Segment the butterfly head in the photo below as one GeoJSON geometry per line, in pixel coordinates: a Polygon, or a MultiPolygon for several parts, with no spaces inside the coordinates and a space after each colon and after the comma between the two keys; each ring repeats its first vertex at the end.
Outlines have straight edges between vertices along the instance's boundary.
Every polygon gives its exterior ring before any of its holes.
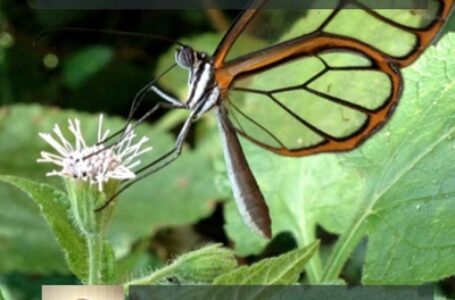
{"type": "Polygon", "coordinates": [[[194,67],[197,61],[197,56],[196,51],[195,51],[190,47],[186,46],[182,46],[177,49],[177,50],[175,54],[175,59],[178,65],[183,68],[188,69],[194,67]]]}
{"type": "Polygon", "coordinates": [[[175,56],[175,60],[179,66],[186,69],[190,69],[196,67],[200,61],[205,61],[209,58],[208,57],[206,53],[196,51],[190,47],[185,45],[179,47],[176,51],[175,56]]]}

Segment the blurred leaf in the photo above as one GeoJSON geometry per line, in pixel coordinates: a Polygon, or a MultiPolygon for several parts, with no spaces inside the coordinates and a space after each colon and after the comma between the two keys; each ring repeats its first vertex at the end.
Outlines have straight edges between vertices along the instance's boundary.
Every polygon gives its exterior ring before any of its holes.
{"type": "Polygon", "coordinates": [[[30,51],[31,45],[28,48],[21,44],[17,43],[10,48],[3,50],[3,62],[0,63],[0,85],[2,89],[0,93],[0,104],[10,104],[14,102],[28,102],[39,101],[43,99],[48,99],[53,92],[49,84],[44,76],[36,76],[41,73],[42,59],[39,54],[30,51]]]}
{"type": "Polygon", "coordinates": [[[277,257],[269,258],[263,260],[250,266],[242,266],[228,273],[221,275],[214,280],[214,284],[223,285],[279,285],[292,284],[297,282],[301,273],[302,273],[307,262],[317,251],[320,243],[316,241],[303,248],[294,250],[277,257]]]}
{"type": "Polygon", "coordinates": [[[117,261],[117,263],[115,266],[115,276],[112,281],[117,283],[120,282],[127,282],[131,278],[140,277],[145,269],[157,269],[163,265],[159,258],[148,253],[147,250],[148,243],[141,242],[139,247],[134,249],[126,256],[117,261]]]}
{"type": "Polygon", "coordinates": [[[42,292],[42,285],[79,285],[80,281],[73,275],[69,276],[64,276],[56,274],[50,274],[46,276],[38,276],[35,274],[27,274],[15,272],[2,277],[8,289],[4,292],[5,300],[42,300],[41,290],[42,292]]]}
{"type": "Polygon", "coordinates": [[[94,45],[78,51],[65,61],[63,72],[64,79],[70,88],[77,88],[85,81],[105,67],[113,58],[113,51],[110,47],[99,45],[94,45]]]}
{"type": "MultiPolygon", "coordinates": [[[[37,205],[48,224],[52,229],[54,235],[61,247],[61,249],[70,268],[82,281],[85,281],[88,269],[87,248],[83,237],[73,223],[67,212],[69,205],[69,201],[66,194],[50,185],[42,184],[26,179],[13,176],[5,176],[1,175],[0,180],[10,184],[18,188],[27,194],[37,205]]],[[[34,245],[29,241],[33,241],[33,236],[28,235],[28,242],[26,234],[19,237],[25,242],[32,244],[32,248],[23,249],[30,254],[30,250],[38,248],[41,245],[34,245]]],[[[33,260],[38,261],[35,255],[33,260]]],[[[29,269],[33,269],[34,266],[30,266],[29,269]]],[[[39,253],[43,250],[35,252],[39,253]]],[[[7,229],[5,225],[4,229],[7,229]]]]}
{"type": "MultiPolygon", "coordinates": [[[[111,114],[126,114],[129,110],[135,95],[150,79],[151,75],[146,66],[139,67],[124,61],[117,61],[116,59],[115,63],[109,63],[92,76],[88,80],[84,80],[64,101],[59,101],[61,105],[66,106],[70,105],[74,109],[84,111],[102,111],[111,114]],[[105,88],[107,84],[110,88],[105,88]]],[[[144,103],[154,103],[149,101],[149,97],[146,97],[144,103]]],[[[154,96],[150,92],[148,96],[154,96]]]]}
{"type": "MultiPolygon", "coordinates": [[[[123,257],[129,253],[132,244],[138,239],[151,235],[159,228],[176,225],[189,224],[209,215],[214,207],[214,202],[218,197],[218,193],[213,183],[213,169],[208,151],[194,151],[185,148],[181,158],[167,168],[133,186],[116,200],[118,205],[109,233],[117,258],[123,257]]],[[[36,160],[40,151],[47,147],[38,136],[38,132],[50,132],[54,123],[60,124],[63,130],[69,117],[77,117],[81,120],[83,133],[93,142],[97,132],[98,117],[89,114],[30,106],[16,106],[0,110],[0,173],[13,174],[41,181],[48,181],[44,174],[53,168],[49,165],[37,164],[36,160]]],[[[28,264],[23,264],[20,270],[25,271],[27,266],[36,265],[34,270],[63,272],[65,269],[57,247],[49,232],[40,219],[38,210],[21,195],[3,186],[4,191],[0,200],[0,211],[8,211],[27,212],[27,223],[18,222],[18,218],[9,218],[6,214],[3,220],[11,220],[1,229],[16,232],[12,236],[19,244],[21,240],[20,230],[36,230],[28,248],[40,249],[40,254],[47,255],[54,261],[37,260],[29,255],[29,251],[14,247],[3,249],[7,245],[0,244],[0,251],[4,251],[7,258],[16,256],[28,264]]],[[[169,134],[155,130],[151,126],[143,125],[138,128],[138,133],[148,135],[155,150],[143,157],[143,162],[147,162],[163,154],[173,146],[174,138],[169,134]]],[[[124,121],[119,118],[106,118],[105,128],[115,130],[123,127],[124,121]]],[[[6,268],[1,264],[7,264],[9,270],[15,270],[17,262],[9,261],[0,261],[0,268],[6,268]]]]}

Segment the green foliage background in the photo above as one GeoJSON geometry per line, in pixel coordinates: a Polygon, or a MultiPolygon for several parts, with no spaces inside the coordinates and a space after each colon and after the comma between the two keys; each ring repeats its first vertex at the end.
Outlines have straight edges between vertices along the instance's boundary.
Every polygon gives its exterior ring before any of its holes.
{"type": "MultiPolygon", "coordinates": [[[[396,114],[386,128],[356,151],[344,154],[329,154],[301,159],[282,158],[244,142],[245,151],[271,208],[275,238],[270,244],[254,235],[241,223],[231,197],[214,121],[210,116],[198,123],[181,158],[168,168],[132,188],[121,197],[109,235],[117,258],[118,280],[162,265],[169,259],[209,242],[221,242],[233,248],[238,256],[249,262],[309,245],[314,256],[306,265],[307,282],[340,282],[337,275],[341,272],[343,282],[373,284],[418,284],[432,282],[449,296],[454,291],[455,257],[454,223],[455,205],[455,145],[453,141],[455,106],[455,35],[445,35],[437,48],[432,48],[414,65],[404,71],[406,89],[396,114]],[[322,240],[319,251],[315,251],[316,238],[322,240]]],[[[50,167],[34,162],[45,145],[36,134],[49,131],[54,123],[64,125],[67,118],[77,116],[84,125],[84,132],[96,133],[97,113],[101,111],[109,115],[107,126],[113,129],[122,127],[134,94],[173,60],[173,47],[152,40],[84,33],[69,33],[48,35],[34,47],[33,42],[39,31],[55,26],[78,26],[154,33],[186,41],[197,48],[211,51],[220,37],[222,24],[203,12],[193,11],[96,11],[37,11],[15,1],[0,2],[0,174],[11,174],[58,185],[59,181],[44,177],[50,167]]],[[[0,291],[19,299],[39,299],[41,284],[78,282],[71,276],[49,227],[40,215],[38,207],[22,192],[2,183],[0,189],[0,291]]],[[[155,150],[144,160],[152,159],[172,146],[176,130],[185,116],[178,112],[163,112],[138,130],[151,138],[155,150]]],[[[182,71],[165,78],[162,85],[183,98],[182,71]]],[[[290,272],[281,278],[271,278],[271,282],[292,283],[296,277],[290,272]]],[[[448,21],[445,33],[455,29],[455,17],[448,21]]],[[[217,279],[219,283],[229,283],[234,273],[217,279]]],[[[158,100],[151,94],[143,112],[158,100]]],[[[305,254],[297,267],[302,269],[309,257],[305,254]]],[[[227,21],[237,14],[232,11],[223,14],[227,21]]],[[[261,264],[248,271],[253,279],[261,264]]],[[[289,257],[300,255],[290,251],[289,257]]]]}

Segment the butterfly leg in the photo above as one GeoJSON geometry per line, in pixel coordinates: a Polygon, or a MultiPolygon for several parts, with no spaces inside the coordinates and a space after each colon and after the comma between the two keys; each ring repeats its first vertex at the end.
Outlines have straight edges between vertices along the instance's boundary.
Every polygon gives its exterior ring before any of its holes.
{"type": "Polygon", "coordinates": [[[178,135],[174,148],[152,162],[143,167],[135,172],[139,176],[132,180],[128,182],[116,193],[112,196],[102,205],[95,210],[97,212],[102,210],[108,206],[118,195],[137,182],[167,166],[168,165],[178,158],[181,153],[183,148],[184,142],[188,134],[195,117],[196,113],[192,112],[184,124],[178,135]]]}
{"type": "MultiPolygon", "coordinates": [[[[128,117],[128,122],[130,122],[134,114],[137,110],[137,109],[142,102],[149,91],[151,91],[155,84],[159,80],[175,67],[176,64],[174,64],[169,67],[166,70],[153,80],[142,88],[135,96],[132,103],[128,117]]],[[[178,105],[180,101],[176,101],[175,105],[178,105]]]]}
{"type": "Polygon", "coordinates": [[[164,92],[152,85],[147,85],[136,95],[133,101],[126,124],[120,129],[112,134],[104,140],[99,142],[98,144],[102,144],[121,134],[124,136],[134,129],[143,122],[155,112],[161,108],[165,108],[169,109],[173,108],[180,109],[187,107],[180,101],[168,95],[164,92]],[[126,132],[127,128],[131,124],[132,118],[137,109],[143,100],[148,90],[151,90],[158,94],[165,102],[161,102],[156,105],[148,111],[138,120],[134,124],[129,130],[130,131],[126,132]],[[159,93],[154,90],[156,89],[159,93]]]}
{"type": "Polygon", "coordinates": [[[104,143],[121,134],[120,141],[122,137],[126,135],[133,130],[159,109],[161,108],[165,108],[169,109],[173,108],[177,109],[186,108],[182,105],[184,104],[179,105],[175,105],[168,103],[158,103],[151,109],[144,114],[141,118],[134,122],[134,124],[127,130],[128,126],[132,123],[129,120],[122,128],[111,135],[104,140],[98,143],[100,144],[104,143]]]}
{"type": "Polygon", "coordinates": [[[117,142],[115,142],[109,145],[104,147],[98,151],[84,157],[84,159],[90,158],[91,156],[96,155],[105,150],[110,149],[122,140],[124,136],[125,136],[135,129],[139,125],[142,123],[155,112],[160,108],[183,108],[183,106],[175,106],[171,104],[165,103],[157,103],[153,108],[148,111],[138,120],[131,126],[130,125],[131,122],[127,122],[121,129],[115,132],[108,137],[102,141],[98,142],[97,145],[105,144],[108,141],[121,134],[117,142]]]}
{"type": "Polygon", "coordinates": [[[181,105],[186,106],[179,99],[175,98],[167,93],[156,86],[152,85],[150,88],[150,90],[151,90],[161,98],[169,103],[176,105],[181,105]]]}

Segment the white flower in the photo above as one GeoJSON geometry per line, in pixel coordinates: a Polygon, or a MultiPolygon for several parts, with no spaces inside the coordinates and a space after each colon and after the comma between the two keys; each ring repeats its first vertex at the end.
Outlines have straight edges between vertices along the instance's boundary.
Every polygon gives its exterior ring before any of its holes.
{"type": "Polygon", "coordinates": [[[102,130],[103,114],[99,118],[98,137],[97,144],[91,146],[87,146],[80,127],[80,122],[78,119],[68,120],[69,125],[68,128],[75,137],[74,146],[64,137],[58,125],[55,125],[53,129],[56,138],[47,133],[39,133],[40,136],[58,152],[55,154],[43,151],[37,162],[52,163],[57,165],[61,168],[46,174],[48,176],[56,176],[69,177],[85,181],[98,186],[98,190],[101,192],[105,183],[112,179],[117,180],[125,180],[135,178],[135,173],[131,170],[140,164],[140,160],[136,160],[142,154],[151,150],[151,147],[143,148],[144,144],[149,140],[147,137],[142,137],[138,142],[134,143],[136,136],[130,125],[126,130],[120,141],[113,146],[109,147],[101,143],[108,137],[110,130],[102,130]]]}

